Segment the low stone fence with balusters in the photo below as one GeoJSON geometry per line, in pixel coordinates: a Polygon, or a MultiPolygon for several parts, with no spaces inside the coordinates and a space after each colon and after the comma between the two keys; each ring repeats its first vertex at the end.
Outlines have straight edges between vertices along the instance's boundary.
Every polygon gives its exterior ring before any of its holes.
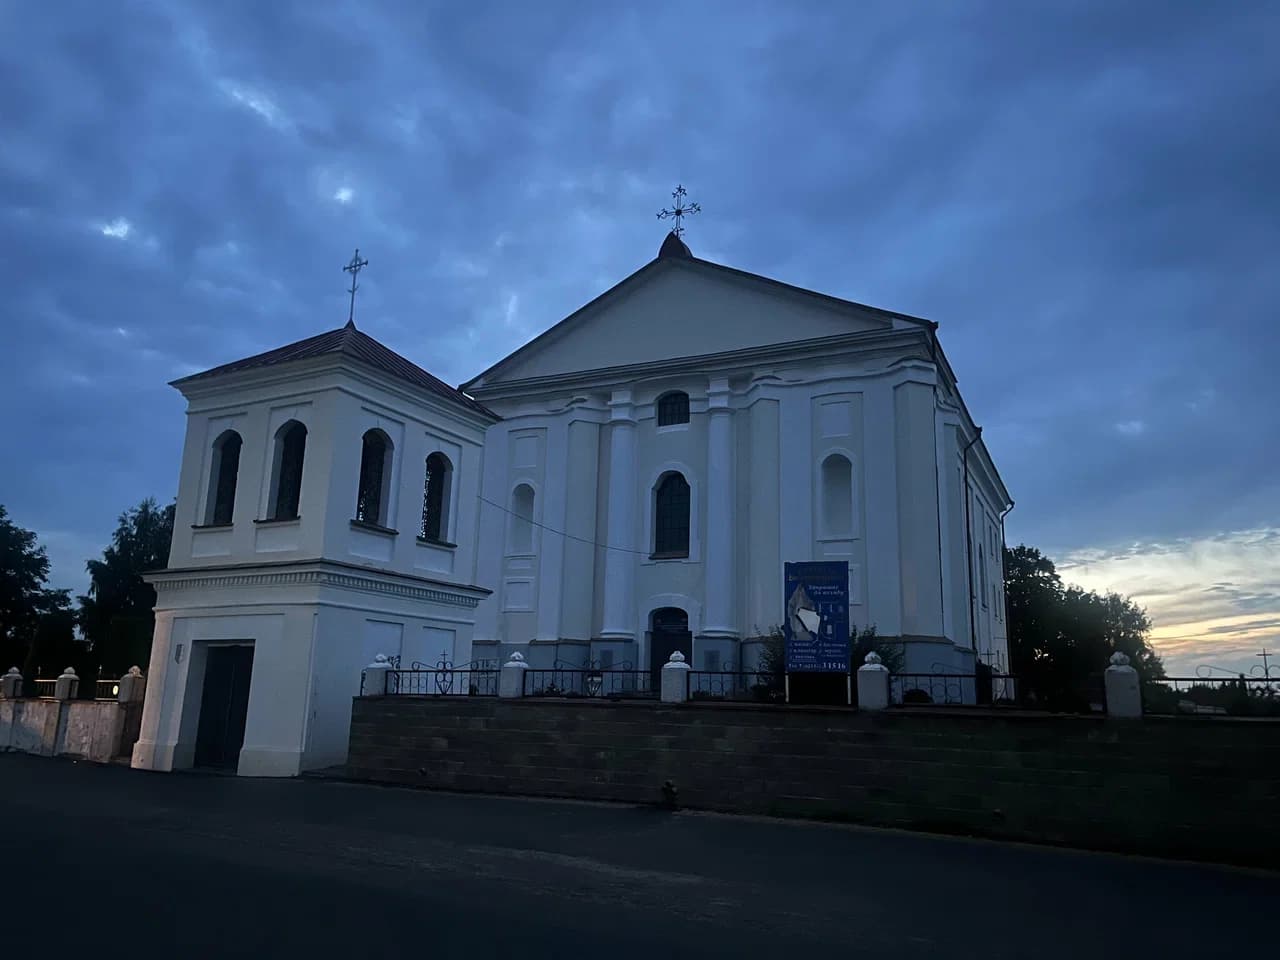
{"type": "Polygon", "coordinates": [[[16,668],[10,669],[0,680],[0,752],[15,751],[47,756],[68,756],[100,762],[127,760],[139,735],[146,682],[139,668],[133,667],[125,676],[113,681],[95,681],[94,699],[79,699],[81,680],[70,667],[51,682],[25,680],[16,668]]]}

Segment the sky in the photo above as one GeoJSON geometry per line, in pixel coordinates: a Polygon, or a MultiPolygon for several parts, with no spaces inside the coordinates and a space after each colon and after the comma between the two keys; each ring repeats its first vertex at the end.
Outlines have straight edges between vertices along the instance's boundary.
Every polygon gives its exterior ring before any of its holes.
{"type": "Polygon", "coordinates": [[[347,317],[344,265],[357,245],[367,259],[356,317],[362,329],[454,384],[468,379],[653,258],[667,228],[655,216],[679,182],[703,208],[686,234],[695,255],[815,290],[936,320],[965,399],[1016,502],[1006,533],[1053,556],[1066,580],[1131,595],[1153,615],[1155,644],[1179,675],[1205,664],[1247,670],[1264,644],[1280,651],[1280,402],[1274,366],[1280,339],[1280,122],[1280,8],[1274,3],[695,2],[646,4],[349,2],[0,2],[0,218],[0,407],[9,444],[0,465],[0,503],[49,548],[53,585],[85,588],[84,562],[105,547],[119,512],[145,498],[175,496],[185,405],[168,380],[339,326],[347,317]]]}

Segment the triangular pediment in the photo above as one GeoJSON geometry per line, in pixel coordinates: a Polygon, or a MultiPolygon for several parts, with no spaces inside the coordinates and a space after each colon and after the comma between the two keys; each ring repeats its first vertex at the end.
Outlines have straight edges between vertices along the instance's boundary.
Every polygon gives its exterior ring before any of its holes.
{"type": "Polygon", "coordinates": [[[500,384],[623,366],[675,360],[865,332],[888,331],[905,323],[916,324],[923,322],[833,298],[701,260],[664,258],[654,261],[464,386],[476,390],[500,384]]]}

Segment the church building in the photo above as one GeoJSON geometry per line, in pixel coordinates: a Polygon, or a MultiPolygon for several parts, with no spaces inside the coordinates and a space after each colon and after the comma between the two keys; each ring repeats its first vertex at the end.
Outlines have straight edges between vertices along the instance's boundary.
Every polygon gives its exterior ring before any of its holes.
{"type": "Polygon", "coordinates": [[[674,231],[651,262],[456,390],[351,325],[174,382],[189,404],[170,568],[149,576],[158,596],[148,694],[133,766],[155,769],[222,764],[247,775],[287,775],[342,762],[362,667],[381,653],[402,664],[496,665],[518,650],[531,665],[655,671],[678,649],[697,670],[752,670],[769,633],[783,623],[783,563],[813,560],[847,561],[851,623],[903,643],[907,672],[972,674],[978,661],[1005,670],[1007,646],[1002,576],[1003,518],[1013,503],[960,396],[933,322],[836,298],[697,258],[674,231]]]}

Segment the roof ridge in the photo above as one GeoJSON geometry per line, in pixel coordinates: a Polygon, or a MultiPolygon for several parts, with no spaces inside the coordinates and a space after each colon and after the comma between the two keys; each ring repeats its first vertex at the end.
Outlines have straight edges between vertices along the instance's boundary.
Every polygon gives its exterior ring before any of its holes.
{"type": "Polygon", "coordinates": [[[392,376],[487,416],[497,417],[492,411],[457,387],[452,386],[358,328],[349,320],[343,327],[331,329],[277,348],[224,364],[172,381],[173,386],[229,374],[308,359],[335,353],[364,363],[385,374],[392,376]]]}

